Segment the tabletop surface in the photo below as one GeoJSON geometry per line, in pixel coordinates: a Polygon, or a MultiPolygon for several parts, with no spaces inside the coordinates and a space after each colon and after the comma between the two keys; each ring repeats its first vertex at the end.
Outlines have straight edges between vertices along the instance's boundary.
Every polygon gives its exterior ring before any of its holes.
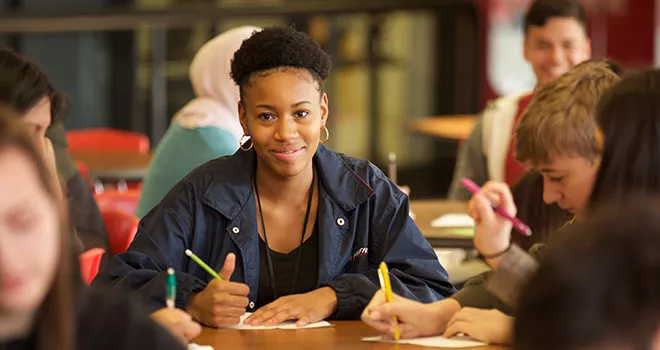
{"type": "Polygon", "coordinates": [[[465,238],[467,236],[452,235],[447,233],[446,229],[438,227],[432,227],[430,222],[442,215],[454,213],[467,213],[467,202],[461,201],[453,201],[441,199],[434,199],[430,200],[411,200],[411,209],[414,214],[414,221],[426,237],[443,236],[453,236],[465,238]]]}
{"type": "Polygon", "coordinates": [[[411,129],[420,133],[436,137],[446,138],[460,140],[468,139],[467,138],[473,127],[477,118],[476,115],[451,115],[447,116],[437,116],[421,118],[410,123],[411,129]]]}
{"type": "Polygon", "coordinates": [[[414,215],[414,219],[416,224],[422,233],[432,245],[437,248],[460,248],[469,249],[473,248],[472,235],[461,234],[457,234],[450,229],[430,226],[432,221],[442,215],[454,213],[467,213],[467,202],[457,201],[452,201],[441,199],[434,199],[432,200],[411,200],[411,210],[414,215]]]}
{"type": "Polygon", "coordinates": [[[96,177],[107,178],[141,179],[145,176],[152,156],[151,153],[142,154],[119,152],[78,151],[70,152],[73,159],[84,163],[92,176],[96,177]]]}
{"type": "MultiPolygon", "coordinates": [[[[193,341],[200,345],[212,345],[216,350],[223,349],[239,350],[244,349],[283,349],[292,350],[303,349],[307,350],[316,349],[340,349],[344,350],[365,349],[374,350],[397,349],[431,349],[431,348],[402,344],[367,342],[360,340],[363,338],[377,335],[370,327],[359,321],[331,321],[333,327],[313,329],[293,330],[223,330],[204,327],[201,335],[193,341]]],[[[507,347],[495,346],[467,348],[478,350],[506,350],[507,347]]]]}

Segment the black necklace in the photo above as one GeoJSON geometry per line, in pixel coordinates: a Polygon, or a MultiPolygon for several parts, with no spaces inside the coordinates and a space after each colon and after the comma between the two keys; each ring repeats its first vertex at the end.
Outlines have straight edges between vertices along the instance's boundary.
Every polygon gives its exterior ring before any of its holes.
{"type": "MultiPolygon", "coordinates": [[[[259,209],[259,214],[261,217],[262,230],[266,247],[266,256],[268,265],[269,275],[273,296],[273,300],[276,300],[279,296],[277,295],[276,282],[272,259],[268,242],[264,218],[255,174],[253,177],[253,183],[259,209]]],[[[313,196],[313,192],[315,179],[315,173],[313,170],[313,175],[312,182],[308,191],[309,195],[303,227],[302,231],[300,244],[298,250],[292,283],[292,287],[291,294],[294,294],[302,255],[302,247],[304,240],[306,230],[310,215],[313,196]]]]}

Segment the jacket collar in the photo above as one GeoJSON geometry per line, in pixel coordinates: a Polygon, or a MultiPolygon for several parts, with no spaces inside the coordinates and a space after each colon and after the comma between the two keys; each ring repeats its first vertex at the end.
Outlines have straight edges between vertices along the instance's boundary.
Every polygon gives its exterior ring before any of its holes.
{"type": "MultiPolygon", "coordinates": [[[[253,149],[246,152],[239,149],[234,155],[214,160],[215,164],[209,168],[211,175],[210,183],[204,194],[204,202],[232,221],[249,202],[252,196],[252,178],[256,164],[256,155],[253,149]]],[[[317,174],[327,193],[342,211],[347,212],[356,208],[375,193],[365,180],[355,172],[354,165],[347,163],[345,157],[334,152],[321,144],[316,151],[314,158],[317,174]]]]}

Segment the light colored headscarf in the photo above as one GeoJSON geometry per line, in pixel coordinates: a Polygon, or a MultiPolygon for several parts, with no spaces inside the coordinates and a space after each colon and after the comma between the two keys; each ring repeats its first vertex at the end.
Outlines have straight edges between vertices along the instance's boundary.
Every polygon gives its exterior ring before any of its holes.
{"type": "Polygon", "coordinates": [[[191,129],[203,127],[218,127],[229,132],[239,141],[243,133],[239,120],[238,111],[239,91],[238,86],[230,79],[231,61],[234,54],[240,47],[243,41],[248,38],[256,31],[260,32],[261,28],[250,26],[243,26],[226,31],[208,42],[197,52],[190,66],[189,73],[191,83],[197,97],[191,101],[174,116],[173,121],[185,128],[191,129]]]}

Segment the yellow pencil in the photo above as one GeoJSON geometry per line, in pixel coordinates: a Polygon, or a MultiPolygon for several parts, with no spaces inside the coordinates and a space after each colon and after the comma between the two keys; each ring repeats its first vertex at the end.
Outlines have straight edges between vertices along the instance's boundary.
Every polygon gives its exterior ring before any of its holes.
{"type": "MultiPolygon", "coordinates": [[[[387,266],[385,262],[381,262],[378,272],[381,286],[385,294],[387,302],[390,303],[393,301],[393,294],[391,285],[387,266]]],[[[395,340],[399,340],[400,336],[400,332],[398,324],[398,319],[395,315],[392,318],[394,322],[395,333],[394,338],[395,340]]]]}

